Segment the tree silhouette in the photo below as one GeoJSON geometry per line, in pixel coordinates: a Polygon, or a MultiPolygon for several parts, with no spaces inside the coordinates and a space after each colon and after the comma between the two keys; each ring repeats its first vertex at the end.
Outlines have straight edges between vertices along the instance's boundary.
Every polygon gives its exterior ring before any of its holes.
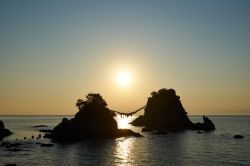
{"type": "Polygon", "coordinates": [[[86,96],[86,100],[80,99],[77,100],[76,105],[79,110],[79,111],[83,110],[83,108],[87,105],[93,105],[106,108],[107,107],[107,103],[106,102],[99,93],[90,93],[86,96]]]}

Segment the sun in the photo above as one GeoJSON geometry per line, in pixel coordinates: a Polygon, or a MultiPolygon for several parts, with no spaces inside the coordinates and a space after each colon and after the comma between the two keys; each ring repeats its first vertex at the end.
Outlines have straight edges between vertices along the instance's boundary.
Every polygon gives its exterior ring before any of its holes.
{"type": "Polygon", "coordinates": [[[129,124],[129,118],[125,117],[119,117],[118,120],[118,128],[123,129],[128,128],[129,124]]]}
{"type": "Polygon", "coordinates": [[[117,122],[119,130],[120,129],[130,128],[131,127],[130,122],[135,119],[133,117],[119,116],[119,115],[115,117],[115,118],[117,122]]]}
{"type": "Polygon", "coordinates": [[[125,87],[130,85],[132,80],[132,74],[127,70],[121,70],[123,71],[119,71],[116,76],[116,80],[118,84],[119,85],[125,87]]]}

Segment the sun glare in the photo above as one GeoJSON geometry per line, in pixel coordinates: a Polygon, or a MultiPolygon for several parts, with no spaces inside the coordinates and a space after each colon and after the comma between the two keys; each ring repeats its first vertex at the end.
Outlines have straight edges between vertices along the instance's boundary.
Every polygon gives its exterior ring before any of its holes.
{"type": "Polygon", "coordinates": [[[119,117],[118,120],[118,128],[122,129],[127,128],[128,128],[129,124],[129,118],[125,117],[119,117]]]}
{"type": "Polygon", "coordinates": [[[128,71],[121,71],[119,72],[118,72],[116,77],[117,81],[117,83],[121,86],[127,86],[131,84],[132,76],[130,72],[128,71]]]}

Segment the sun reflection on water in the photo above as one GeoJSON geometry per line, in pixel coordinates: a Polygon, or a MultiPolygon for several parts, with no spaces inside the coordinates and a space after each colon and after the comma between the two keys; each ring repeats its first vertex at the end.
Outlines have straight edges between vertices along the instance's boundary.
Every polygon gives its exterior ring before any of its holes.
{"type": "Polygon", "coordinates": [[[132,151],[133,145],[135,141],[134,138],[119,138],[118,140],[117,138],[117,143],[115,153],[115,165],[133,165],[134,161],[134,157],[132,151]]]}

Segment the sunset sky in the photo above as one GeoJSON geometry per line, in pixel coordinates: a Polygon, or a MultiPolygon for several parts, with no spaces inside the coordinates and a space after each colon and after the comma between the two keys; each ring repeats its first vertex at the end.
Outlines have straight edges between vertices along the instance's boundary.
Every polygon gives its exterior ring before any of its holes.
{"type": "Polygon", "coordinates": [[[79,98],[85,98],[88,92],[100,93],[107,102],[110,109],[127,112],[132,111],[145,105],[150,93],[161,88],[173,88],[181,98],[183,106],[190,115],[197,114],[250,114],[250,1],[246,0],[173,0],[169,1],[135,0],[66,1],[2,0],[0,6],[0,115],[39,115],[43,114],[50,115],[65,114],[70,115],[76,113],[75,101],[79,98]]]}

